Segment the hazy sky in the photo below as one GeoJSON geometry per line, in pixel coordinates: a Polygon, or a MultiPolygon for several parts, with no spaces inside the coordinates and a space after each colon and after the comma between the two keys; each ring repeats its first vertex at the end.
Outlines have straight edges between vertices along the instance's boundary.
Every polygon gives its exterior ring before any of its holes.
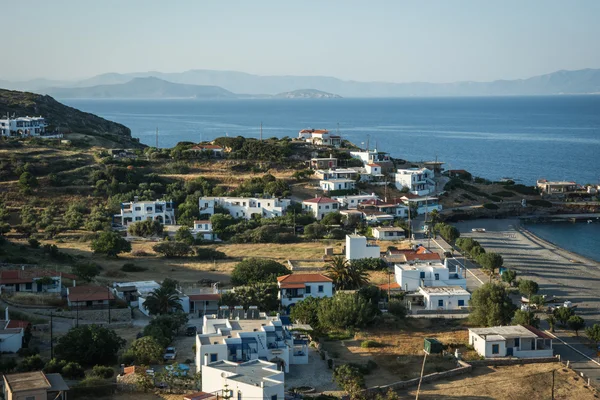
{"type": "Polygon", "coordinates": [[[522,78],[563,69],[600,68],[600,0],[565,1],[561,0],[368,1],[340,0],[264,1],[260,0],[218,1],[186,0],[157,1],[147,0],[71,0],[13,0],[4,2],[1,7],[3,60],[0,64],[0,79],[12,80],[37,78],[80,79],[107,72],[163,71],[174,72],[195,69],[235,70],[264,75],[323,75],[356,80],[376,80],[402,82],[417,81],[441,82],[463,80],[485,80],[522,78]]]}

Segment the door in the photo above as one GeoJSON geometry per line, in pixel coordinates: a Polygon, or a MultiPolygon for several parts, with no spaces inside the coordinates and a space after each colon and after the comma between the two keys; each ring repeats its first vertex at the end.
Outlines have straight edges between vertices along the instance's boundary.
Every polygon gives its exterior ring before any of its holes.
{"type": "Polygon", "coordinates": [[[510,348],[506,348],[506,356],[513,356],[513,349],[511,346],[510,348]]]}
{"type": "Polygon", "coordinates": [[[37,284],[37,292],[41,292],[42,290],[42,284],[38,283],[37,284]]]}

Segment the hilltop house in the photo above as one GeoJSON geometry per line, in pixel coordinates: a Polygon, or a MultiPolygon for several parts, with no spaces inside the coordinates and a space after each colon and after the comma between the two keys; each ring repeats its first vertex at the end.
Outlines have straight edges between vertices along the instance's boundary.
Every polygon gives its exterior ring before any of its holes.
{"type": "Polygon", "coordinates": [[[381,163],[382,162],[390,162],[391,160],[388,153],[380,152],[376,149],[373,150],[355,151],[350,152],[351,157],[359,159],[363,162],[364,165],[381,163]]]}
{"type": "Polygon", "coordinates": [[[46,374],[41,371],[28,372],[3,375],[4,385],[3,393],[5,400],[45,400],[49,399],[58,400],[67,400],[66,392],[70,389],[60,374],[56,373],[50,374],[46,374]]]}
{"type": "Polygon", "coordinates": [[[408,207],[402,204],[398,204],[393,202],[384,201],[377,199],[371,199],[362,202],[358,204],[358,209],[364,212],[369,211],[377,211],[381,213],[387,214],[393,216],[392,220],[395,218],[406,218],[408,215],[408,207]]]}
{"type": "Polygon", "coordinates": [[[281,276],[277,278],[279,291],[278,297],[283,307],[287,308],[304,299],[310,297],[333,297],[333,280],[326,276],[316,273],[311,274],[299,273],[281,276]]]}
{"type": "Polygon", "coordinates": [[[345,259],[350,260],[369,258],[380,258],[380,247],[376,245],[372,245],[368,244],[367,237],[355,234],[350,235],[346,235],[345,259]]]}
{"type": "Polygon", "coordinates": [[[200,145],[193,146],[190,150],[194,152],[210,152],[213,157],[222,157],[224,152],[223,148],[217,145],[211,144],[198,144],[200,145]]]}
{"type": "Polygon", "coordinates": [[[464,307],[468,306],[471,295],[467,290],[459,286],[437,286],[433,287],[419,287],[419,293],[423,296],[424,302],[425,310],[458,310],[464,307]]]}
{"type": "Polygon", "coordinates": [[[352,179],[346,179],[340,178],[338,179],[331,179],[321,180],[319,183],[321,189],[325,192],[335,191],[350,190],[354,190],[355,188],[356,181],[352,179]]]}
{"type": "Polygon", "coordinates": [[[389,227],[385,227],[373,227],[372,229],[373,237],[378,240],[401,240],[405,239],[405,232],[403,228],[390,226],[389,227]]]}
{"type": "Polygon", "coordinates": [[[250,399],[255,400],[261,399],[266,400],[284,400],[284,373],[279,371],[276,364],[256,359],[241,363],[226,361],[219,361],[208,364],[202,370],[202,391],[214,394],[219,398],[224,398],[242,400],[250,399]],[[229,393],[224,393],[226,387],[229,393]]]}
{"type": "Polygon", "coordinates": [[[426,168],[411,168],[407,169],[398,169],[395,175],[396,189],[401,190],[406,187],[410,193],[421,196],[430,194],[435,192],[436,184],[434,180],[434,172],[426,168]]]}
{"type": "Polygon", "coordinates": [[[253,215],[257,215],[263,218],[270,218],[282,216],[291,203],[290,199],[279,198],[271,197],[267,198],[251,197],[201,197],[199,201],[200,215],[215,215],[215,206],[220,206],[228,210],[231,215],[236,218],[240,218],[251,219],[253,215]]]}
{"type": "Polygon", "coordinates": [[[8,118],[0,119],[0,136],[39,136],[44,134],[48,125],[46,121],[43,117],[33,117],[25,116],[27,117],[8,118]]]}
{"type": "Polygon", "coordinates": [[[77,278],[75,275],[51,270],[31,269],[22,269],[18,270],[4,270],[0,271],[0,287],[2,291],[19,292],[61,293],[62,285],[62,277],[73,280],[77,278]]]}
{"type": "Polygon", "coordinates": [[[356,180],[358,174],[357,170],[350,168],[335,168],[331,169],[320,169],[315,171],[314,176],[315,178],[323,180],[336,179],[347,179],[356,180]]]}
{"type": "Polygon", "coordinates": [[[338,135],[331,134],[328,130],[324,129],[316,130],[318,129],[304,129],[299,132],[298,139],[314,145],[326,146],[341,147],[341,137],[338,135]]]}
{"type": "MultiPolygon", "coordinates": [[[[394,258],[395,261],[394,266],[396,282],[406,291],[416,291],[421,287],[429,287],[458,286],[466,290],[466,278],[462,267],[457,264],[450,264],[446,259],[443,263],[437,253],[425,253],[419,254],[412,252],[406,252],[404,253],[396,254],[394,258]]],[[[390,258],[386,256],[386,261],[389,262],[390,258]]]]}
{"type": "Polygon", "coordinates": [[[328,169],[332,169],[337,168],[338,164],[338,159],[333,157],[330,154],[330,157],[324,158],[312,158],[309,163],[310,168],[316,170],[328,169]]]}
{"type": "Polygon", "coordinates": [[[281,371],[289,372],[289,364],[308,364],[308,342],[303,334],[297,333],[288,326],[284,326],[283,322],[277,317],[268,317],[263,313],[259,313],[256,307],[251,307],[246,311],[240,306],[236,307],[230,315],[229,307],[224,306],[220,315],[205,315],[203,318],[202,333],[196,336],[196,370],[204,374],[206,366],[216,361],[244,362],[254,360],[265,360],[276,364],[281,371]]]}
{"type": "Polygon", "coordinates": [[[120,214],[115,214],[112,221],[126,226],[130,223],[148,220],[154,220],[158,221],[162,224],[169,225],[175,225],[175,212],[174,203],[171,201],[162,201],[158,200],[154,201],[138,201],[137,197],[135,197],[133,202],[127,202],[121,203],[121,210],[120,214]]]}
{"type": "Polygon", "coordinates": [[[545,179],[537,180],[536,185],[542,193],[551,195],[554,194],[562,194],[570,192],[576,191],[578,186],[575,181],[549,181],[545,179]]]}
{"type": "Polygon", "coordinates": [[[553,357],[552,337],[531,326],[516,325],[514,326],[499,326],[484,328],[473,328],[469,329],[469,344],[476,350],[478,354],[486,358],[512,357],[525,358],[553,357]]]}
{"type": "Polygon", "coordinates": [[[303,210],[308,213],[313,214],[317,220],[321,220],[324,216],[330,213],[339,211],[339,205],[337,201],[327,197],[314,197],[316,198],[309,199],[302,201],[303,210]]]}

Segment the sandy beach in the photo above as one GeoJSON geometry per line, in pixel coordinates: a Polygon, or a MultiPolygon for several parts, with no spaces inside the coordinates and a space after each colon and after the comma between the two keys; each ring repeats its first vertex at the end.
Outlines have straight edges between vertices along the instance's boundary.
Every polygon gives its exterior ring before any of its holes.
{"type": "Polygon", "coordinates": [[[505,266],[518,271],[518,278],[535,280],[540,286],[540,293],[571,301],[577,306],[579,315],[586,319],[588,325],[600,322],[600,263],[560,248],[555,245],[536,236],[523,227],[518,219],[500,219],[496,220],[483,220],[467,221],[455,224],[463,237],[471,237],[479,241],[486,250],[496,252],[503,256],[505,266]],[[486,232],[471,232],[472,228],[485,228],[486,232]]]}

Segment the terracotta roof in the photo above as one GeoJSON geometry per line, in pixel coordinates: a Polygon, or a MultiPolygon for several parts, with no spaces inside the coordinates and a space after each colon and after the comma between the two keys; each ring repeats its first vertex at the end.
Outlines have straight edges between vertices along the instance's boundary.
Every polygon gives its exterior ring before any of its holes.
{"type": "Polygon", "coordinates": [[[303,203],[337,203],[337,201],[327,197],[316,197],[318,198],[313,198],[305,200],[303,200],[303,203]]]}
{"type": "Polygon", "coordinates": [[[428,249],[423,246],[419,246],[416,250],[415,253],[418,254],[426,254],[430,253],[428,249]]]}
{"type": "Polygon", "coordinates": [[[89,285],[87,286],[79,286],[68,288],[69,293],[68,296],[69,301],[75,302],[86,301],[113,300],[114,296],[108,288],[103,286],[93,286],[89,285]]]}
{"type": "Polygon", "coordinates": [[[392,290],[397,289],[401,289],[400,285],[396,282],[394,282],[390,284],[382,284],[378,286],[380,289],[384,290],[388,290],[388,289],[392,290]]]}
{"type": "Polygon", "coordinates": [[[277,281],[281,283],[292,284],[318,282],[333,282],[332,279],[324,275],[316,273],[308,273],[304,274],[290,274],[282,276],[277,277],[277,281]]]}
{"type": "Polygon", "coordinates": [[[287,283],[284,282],[280,283],[280,288],[291,289],[300,289],[305,288],[305,283],[287,283]]]}
{"type": "Polygon", "coordinates": [[[28,327],[31,323],[27,321],[17,320],[9,320],[9,321],[5,328],[7,329],[18,328],[22,328],[24,329],[28,327]]]}
{"type": "Polygon", "coordinates": [[[325,129],[303,129],[299,132],[302,133],[314,133],[318,134],[329,133],[329,131],[325,129]]]}
{"type": "Polygon", "coordinates": [[[203,392],[195,392],[197,393],[188,394],[183,397],[184,400],[209,400],[215,398],[216,400],[217,396],[215,394],[203,392]]]}
{"type": "Polygon", "coordinates": [[[191,294],[193,295],[188,295],[190,301],[217,301],[221,298],[221,294],[191,294]]]}
{"type": "Polygon", "coordinates": [[[411,253],[413,254],[407,253],[409,254],[405,254],[406,260],[409,261],[419,260],[422,261],[440,261],[441,259],[439,255],[440,254],[434,253],[421,254],[411,253]]]}
{"type": "Polygon", "coordinates": [[[30,269],[25,270],[8,270],[0,271],[0,284],[9,284],[32,283],[35,278],[49,277],[53,277],[60,276],[71,279],[77,279],[76,275],[59,272],[52,270],[30,269]]]}
{"type": "Polygon", "coordinates": [[[222,150],[222,147],[221,147],[217,145],[209,144],[207,145],[201,145],[200,147],[204,149],[218,150],[222,150]]]}
{"type": "Polygon", "coordinates": [[[196,220],[195,219],[194,224],[209,224],[212,222],[209,220],[196,220]]]}
{"type": "Polygon", "coordinates": [[[373,167],[380,167],[380,166],[379,164],[371,163],[372,164],[367,164],[368,166],[373,167]]]}

